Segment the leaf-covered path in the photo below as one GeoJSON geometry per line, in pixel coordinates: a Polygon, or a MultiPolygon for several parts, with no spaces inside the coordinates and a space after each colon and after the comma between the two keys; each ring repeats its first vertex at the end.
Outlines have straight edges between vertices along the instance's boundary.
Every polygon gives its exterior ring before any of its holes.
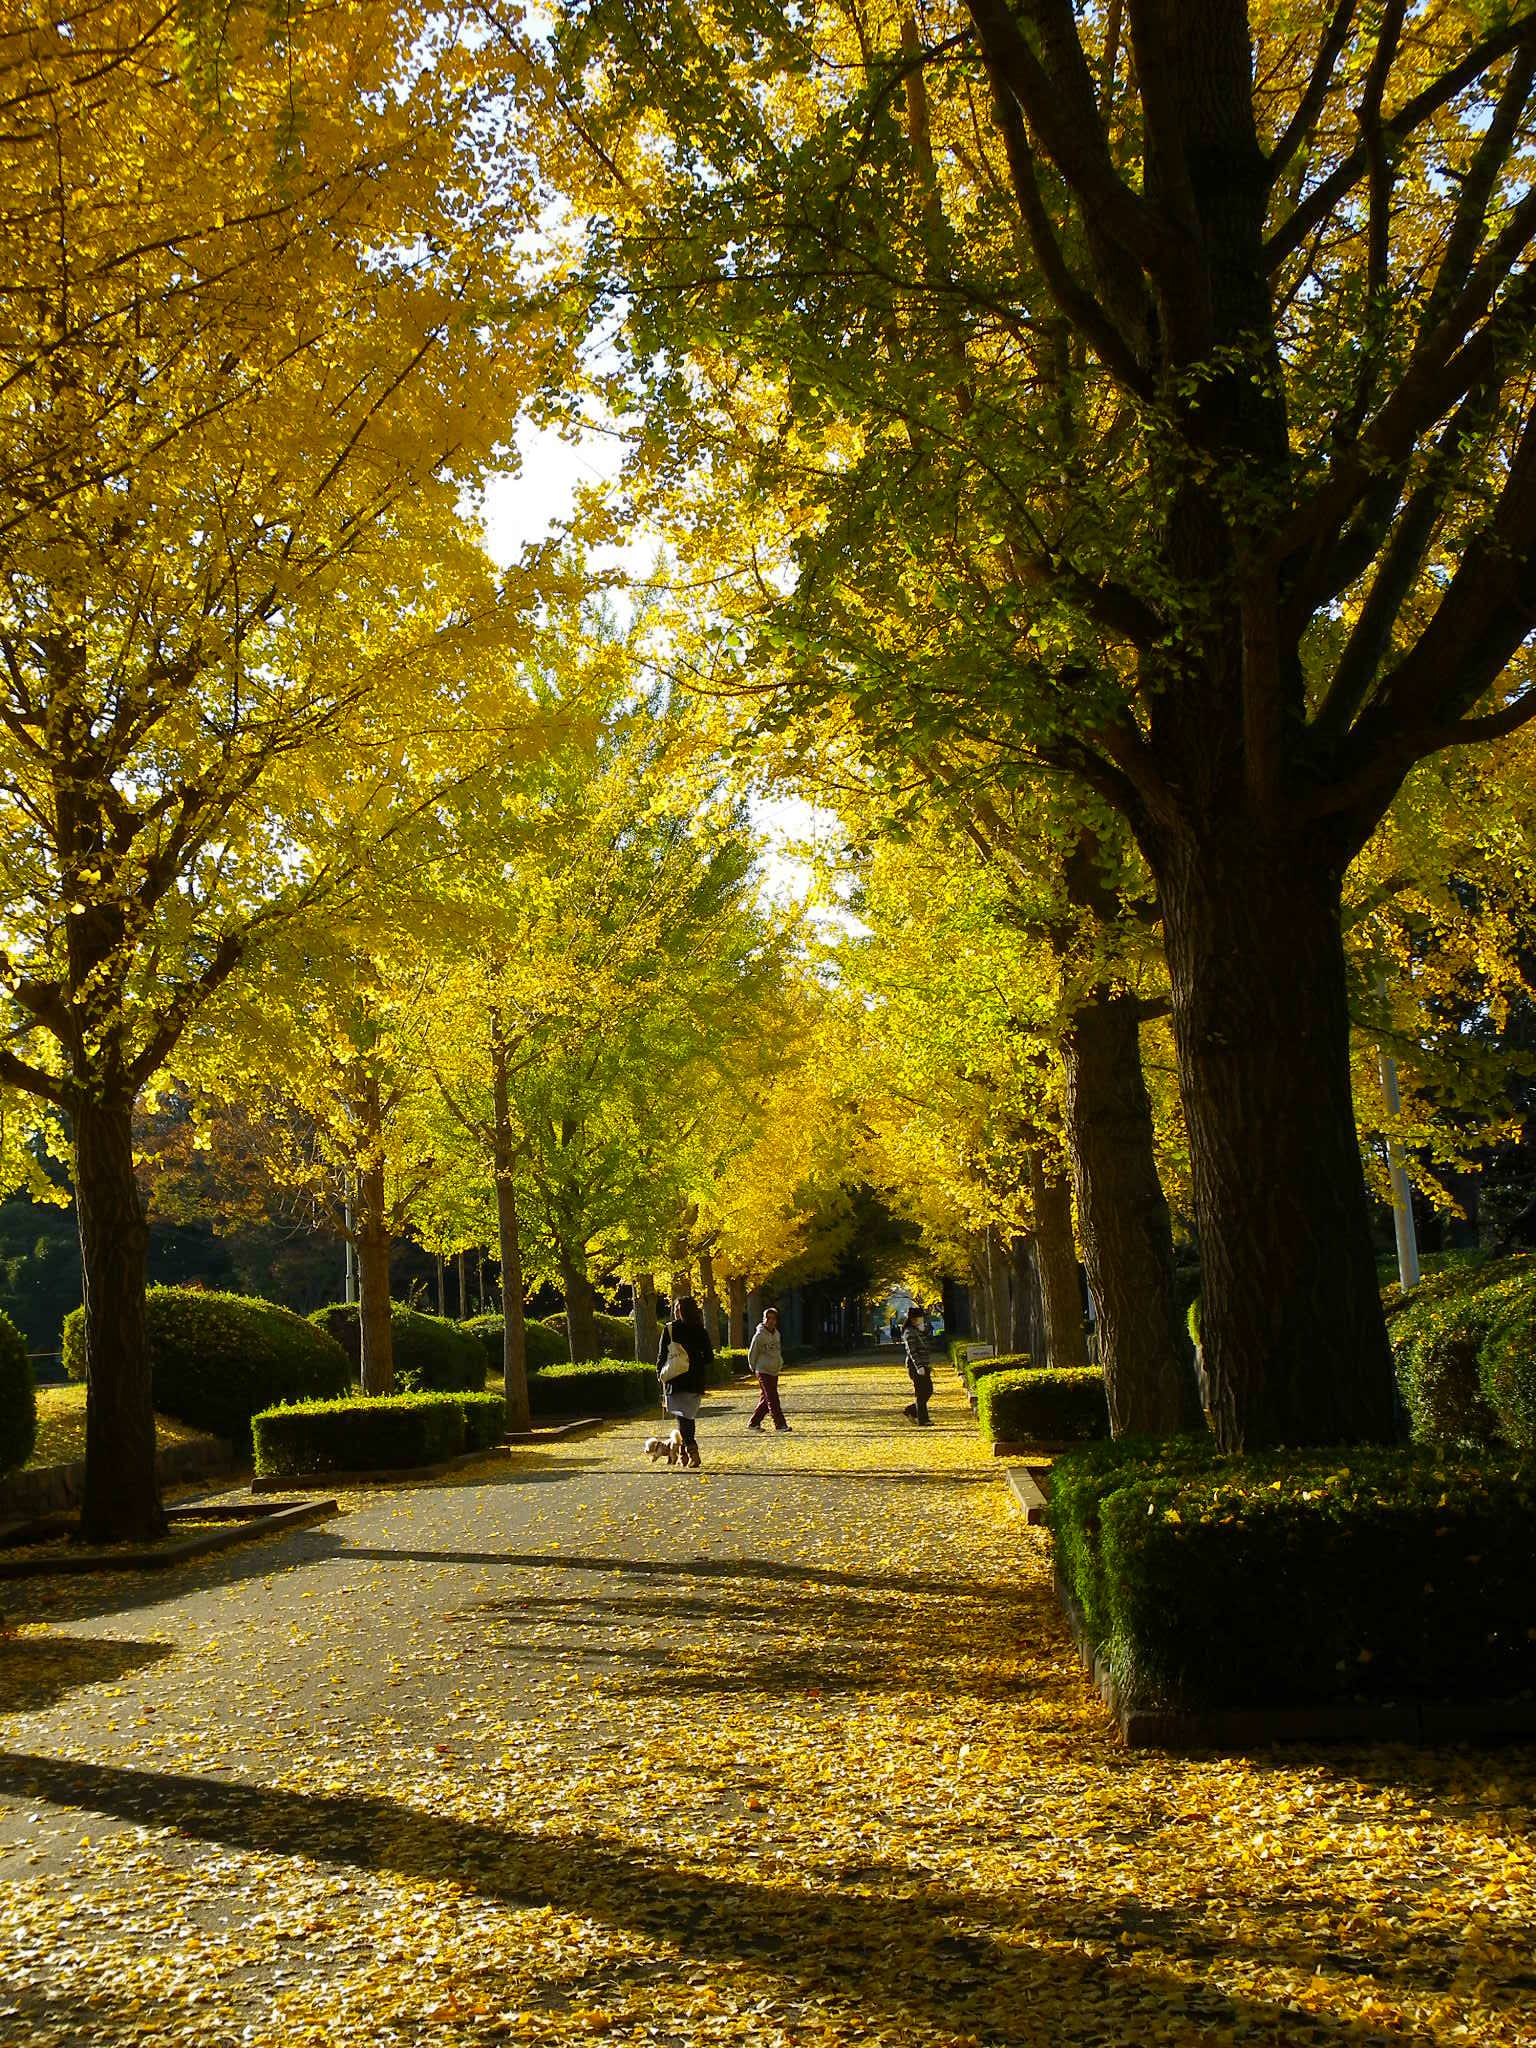
{"type": "Polygon", "coordinates": [[[342,1520],[148,1580],[45,1581],[24,1593],[21,1634],[0,1644],[0,2038],[11,2045],[541,2042],[938,2044],[1536,2043],[1535,1755],[1367,1751],[1181,1760],[1124,1753],[1077,1672],[1050,1598],[1044,1540],[1024,1529],[952,1392],[942,1388],[931,1432],[904,1423],[898,1367],[821,1368],[785,1379],[794,1435],[747,1436],[745,1397],[713,1399],[701,1425],[702,1473],[647,1467],[633,1423],[455,1479],[355,1498],[342,1520]]]}

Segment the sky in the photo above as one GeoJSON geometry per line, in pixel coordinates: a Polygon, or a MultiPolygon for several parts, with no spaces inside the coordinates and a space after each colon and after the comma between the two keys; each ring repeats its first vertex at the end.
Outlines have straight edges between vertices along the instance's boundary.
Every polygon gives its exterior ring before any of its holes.
{"type": "MultiPolygon", "coordinates": [[[[573,444],[554,431],[523,423],[515,435],[520,470],[489,477],[479,508],[487,550],[498,564],[506,567],[527,543],[541,540],[574,512],[577,493],[586,485],[616,481],[623,456],[623,444],[616,436],[594,433],[573,444]]],[[[762,864],[764,893],[779,903],[803,902],[812,887],[811,869],[792,850],[831,816],[798,798],[754,799],[751,804],[753,819],[768,841],[762,864]]],[[[660,547],[655,537],[640,533],[618,556],[620,565],[638,575],[649,569],[660,547]]],[[[852,922],[843,913],[828,911],[816,915],[846,928],[852,922]]]]}

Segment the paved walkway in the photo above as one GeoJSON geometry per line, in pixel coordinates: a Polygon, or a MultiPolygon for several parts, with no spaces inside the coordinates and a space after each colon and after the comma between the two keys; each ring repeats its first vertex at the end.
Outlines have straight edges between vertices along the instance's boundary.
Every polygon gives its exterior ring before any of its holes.
{"type": "Polygon", "coordinates": [[[28,1591],[32,1622],[0,1651],[0,2041],[7,2047],[558,2042],[962,2045],[1536,2043],[1532,1832],[1536,1755],[1301,1754],[1248,1762],[1137,1757],[1119,1749],[1073,1663],[1049,1595],[1045,1540],[1022,1527],[947,1378],[928,1433],[901,1420],[905,1376],[893,1363],[787,1376],[793,1436],[747,1436],[745,1396],[713,1399],[701,1424],[702,1473],[648,1467],[633,1423],[440,1482],[353,1497],[342,1520],[147,1580],[48,1581],[28,1591]]]}

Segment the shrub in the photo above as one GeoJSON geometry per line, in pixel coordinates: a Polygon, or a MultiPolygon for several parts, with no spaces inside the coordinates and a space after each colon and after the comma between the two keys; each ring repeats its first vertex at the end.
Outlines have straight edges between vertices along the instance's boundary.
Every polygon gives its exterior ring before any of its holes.
{"type": "MultiPolygon", "coordinates": [[[[487,1356],[482,1340],[451,1320],[422,1313],[399,1303],[390,1303],[395,1385],[401,1392],[480,1391],[484,1386],[487,1356]]],[[[339,1302],[315,1311],[308,1319],[343,1344],[355,1375],[360,1368],[359,1305],[339,1302]]]]}
{"type": "Polygon", "coordinates": [[[1523,1278],[1514,1284],[1513,1299],[1504,1294],[1502,1312],[1494,1319],[1478,1355],[1480,1392],[1504,1441],[1523,1453],[1536,1452],[1536,1284],[1523,1278]]]}
{"type": "Polygon", "coordinates": [[[710,1375],[710,1384],[728,1385],[733,1379],[751,1374],[748,1349],[721,1347],[714,1352],[714,1367],[710,1375]]]}
{"type": "Polygon", "coordinates": [[[543,1369],[530,1382],[530,1404],[535,1417],[562,1417],[633,1412],[660,1405],[660,1390],[654,1366],[619,1357],[579,1363],[566,1362],[543,1369]]]}
{"type": "Polygon", "coordinates": [[[1522,1373],[1519,1328],[1531,1331],[1531,1308],[1536,1299],[1536,1260],[1527,1255],[1446,1268],[1427,1279],[1395,1308],[1390,1319],[1395,1368],[1414,1435],[1419,1441],[1483,1445],[1527,1442],[1520,1389],[1530,1383],[1529,1345],[1522,1373]],[[1508,1326],[1509,1339],[1495,1342],[1495,1331],[1508,1326]]]}
{"type": "MultiPolygon", "coordinates": [[[[567,1340],[562,1334],[551,1329],[543,1322],[527,1319],[524,1324],[526,1369],[530,1374],[569,1360],[567,1340]]],[[[500,1376],[503,1366],[504,1324],[501,1314],[476,1317],[458,1327],[477,1339],[485,1350],[488,1370],[500,1376]]]]}
{"type": "MultiPolygon", "coordinates": [[[[634,1327],[631,1318],[597,1312],[594,1318],[599,1358],[634,1359],[634,1327]]],[[[562,1311],[544,1319],[544,1327],[556,1331],[563,1341],[562,1358],[570,1363],[568,1324],[566,1313],[562,1311]]]]}
{"type": "MultiPolygon", "coordinates": [[[[466,1392],[456,1397],[464,1415],[466,1435],[466,1448],[473,1451],[494,1448],[502,1443],[507,1434],[506,1403],[502,1395],[486,1392],[466,1392]]],[[[445,1400],[455,1397],[441,1395],[434,1398],[445,1400]]]]}
{"type": "Polygon", "coordinates": [[[25,1341],[8,1316],[0,1311],[0,1473],[25,1464],[32,1454],[37,1436],[37,1407],[34,1379],[25,1341]]]}
{"type": "Polygon", "coordinates": [[[1212,1708],[1372,1699],[1504,1698],[1536,1685],[1536,1588],[1528,1567],[1536,1534],[1536,1468],[1513,1460],[1476,1461],[1418,1447],[1217,1458],[1207,1443],[1122,1444],[1065,1454],[1054,1463],[1050,1519],[1062,1577],[1094,1645],[1105,1651],[1123,1693],[1136,1704],[1212,1708]]]}
{"type": "Polygon", "coordinates": [[[969,1359],[969,1348],[971,1340],[952,1338],[947,1342],[947,1353],[952,1365],[963,1375],[969,1359]]]}
{"type": "Polygon", "coordinates": [[[1110,1428],[1103,1374],[1098,1367],[1045,1369],[1015,1368],[980,1378],[976,1387],[979,1423],[985,1436],[993,1443],[1028,1443],[1079,1442],[1107,1436],[1110,1428]]]}
{"type": "MultiPolygon", "coordinates": [[[[291,1311],[257,1298],[187,1289],[151,1287],[146,1294],[146,1311],[154,1408],[227,1441],[239,1451],[250,1449],[252,1415],[280,1401],[340,1395],[349,1388],[353,1372],[344,1349],[326,1332],[291,1311]]],[[[85,1377],[84,1308],[69,1314],[63,1326],[63,1358],[71,1378],[85,1377]]]]}
{"type": "Polygon", "coordinates": [[[270,1408],[253,1417],[256,1473],[263,1476],[299,1475],[313,1472],[409,1469],[443,1462],[465,1451],[467,1435],[464,1401],[431,1393],[379,1397],[353,1396],[335,1400],[306,1402],[270,1408]]]}
{"type": "Polygon", "coordinates": [[[1007,1354],[968,1361],[965,1371],[966,1383],[974,1390],[980,1380],[1000,1372],[1012,1372],[1036,1369],[1030,1354],[1007,1354]]]}

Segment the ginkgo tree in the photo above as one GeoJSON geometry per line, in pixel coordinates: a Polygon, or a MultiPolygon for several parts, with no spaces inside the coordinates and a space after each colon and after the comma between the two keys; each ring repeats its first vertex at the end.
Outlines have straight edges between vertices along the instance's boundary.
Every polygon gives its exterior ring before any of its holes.
{"type": "Polygon", "coordinates": [[[1536,341],[1528,155],[1536,113],[1536,11],[1527,5],[1333,6],[1304,21],[1282,5],[1206,0],[1164,10],[1103,0],[959,0],[792,11],[575,0],[562,10],[570,87],[611,172],[595,259],[627,295],[630,385],[644,387],[653,423],[642,445],[705,569],[740,572],[732,629],[776,664],[788,638],[802,695],[846,698],[911,747],[977,727],[1041,768],[1078,778],[1125,821],[1157,885],[1206,1282],[1205,1357],[1213,1422],[1223,1447],[1389,1437],[1398,1425],[1352,1101],[1342,882],[1416,760],[1513,731],[1536,713],[1525,644],[1536,619],[1536,425],[1529,372],[1536,341]],[[742,506],[768,503],[784,543],[754,560],[731,530],[742,506]]]}
{"type": "Polygon", "coordinates": [[[10,1028],[0,1080],[58,1107],[68,1120],[84,1266],[89,1394],[84,1527],[91,1538],[146,1537],[159,1526],[144,1317],[145,1223],[132,1172],[131,1113],[191,1020],[236,968],[254,935],[330,890],[462,722],[477,649],[515,616],[455,515],[459,494],[546,365],[555,329],[531,296],[543,247],[518,114],[446,15],[406,5],[288,9],[278,38],[261,8],[235,7],[217,24],[215,73],[191,63],[174,12],[124,0],[104,8],[41,10],[7,34],[1,55],[11,112],[0,148],[0,201],[10,286],[0,382],[0,973],[10,1028]],[[493,303],[518,348],[494,343],[484,315],[493,303]],[[505,148],[486,148],[492,115],[505,148]]]}

